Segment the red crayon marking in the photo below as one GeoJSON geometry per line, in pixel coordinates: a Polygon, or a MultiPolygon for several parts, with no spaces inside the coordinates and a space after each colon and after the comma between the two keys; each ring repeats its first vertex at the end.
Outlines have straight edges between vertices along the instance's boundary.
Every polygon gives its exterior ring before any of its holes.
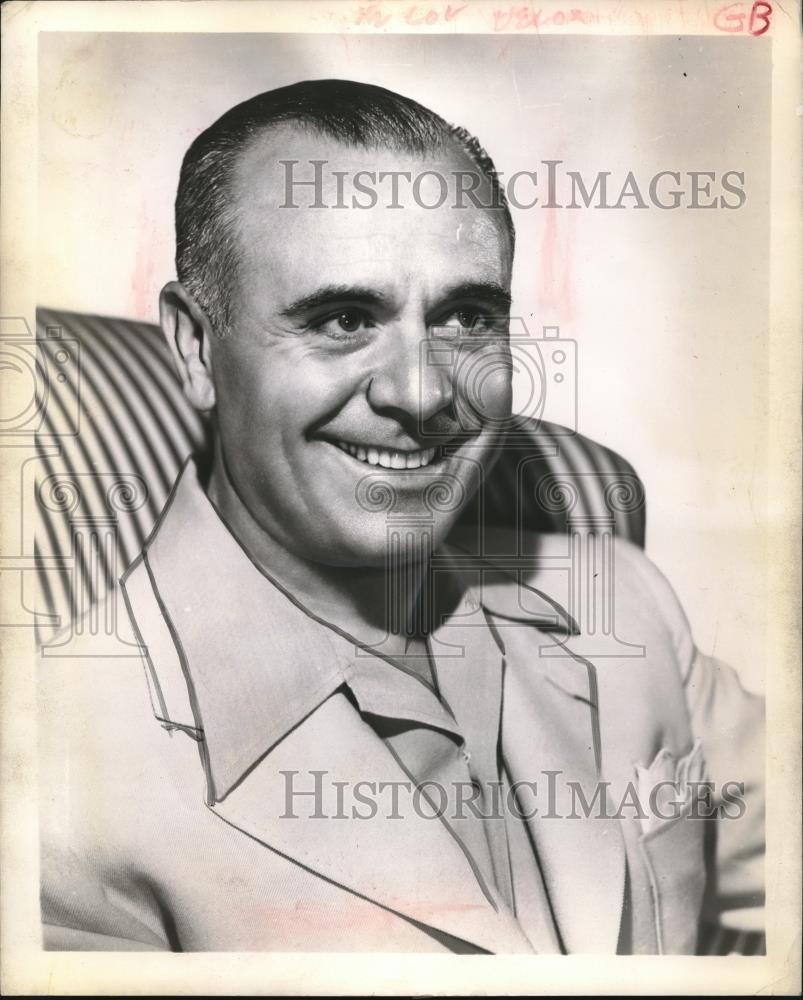
{"type": "MultiPolygon", "coordinates": [[[[410,26],[417,26],[422,24],[429,25],[437,23],[441,17],[437,10],[431,7],[427,8],[419,8],[419,6],[414,4],[405,11],[404,19],[410,26]]],[[[442,20],[447,23],[455,20],[459,15],[466,8],[465,4],[456,7],[448,3],[442,14],[442,20]]]]}
{"type": "Polygon", "coordinates": [[[717,29],[726,33],[737,34],[746,32],[755,37],[765,34],[770,29],[773,6],[765,0],[755,0],[750,7],[748,13],[744,2],[737,0],[718,9],[714,15],[713,23],[717,29]]]}
{"type": "Polygon", "coordinates": [[[414,26],[425,24],[432,24],[436,22],[438,18],[436,11],[431,8],[420,13],[416,4],[406,10],[405,15],[405,20],[409,25],[414,26]]]}
{"type": "Polygon", "coordinates": [[[542,26],[551,25],[560,27],[575,23],[589,24],[599,20],[599,16],[595,12],[581,8],[558,9],[551,12],[545,12],[541,9],[528,6],[511,5],[507,8],[497,8],[492,11],[493,30],[497,32],[507,30],[519,31],[528,30],[539,30],[542,26]]]}
{"type": "Polygon", "coordinates": [[[154,302],[154,281],[157,246],[157,231],[155,223],[148,215],[147,210],[143,205],[138,212],[138,229],[139,235],[132,278],[131,293],[131,313],[136,319],[151,320],[154,302]]]}
{"type": "Polygon", "coordinates": [[[753,5],[751,9],[748,29],[750,34],[754,36],[758,36],[762,35],[768,31],[770,27],[770,21],[773,10],[772,5],[764,0],[757,0],[753,5]],[[760,19],[760,24],[756,26],[756,22],[760,19]]]}
{"type": "Polygon", "coordinates": [[[516,30],[523,30],[529,28],[539,28],[543,11],[526,6],[511,6],[506,10],[496,8],[493,12],[493,26],[495,31],[500,31],[509,28],[516,30]]]}
{"type": "Polygon", "coordinates": [[[544,210],[545,219],[539,257],[541,274],[538,289],[539,306],[546,312],[559,318],[562,324],[570,323],[574,316],[573,270],[574,266],[574,221],[576,217],[573,213],[559,213],[559,209],[549,207],[544,210]]]}
{"type": "Polygon", "coordinates": [[[390,15],[383,13],[379,4],[372,3],[367,6],[359,8],[356,19],[357,25],[366,23],[376,27],[384,27],[390,19],[390,15]]]}

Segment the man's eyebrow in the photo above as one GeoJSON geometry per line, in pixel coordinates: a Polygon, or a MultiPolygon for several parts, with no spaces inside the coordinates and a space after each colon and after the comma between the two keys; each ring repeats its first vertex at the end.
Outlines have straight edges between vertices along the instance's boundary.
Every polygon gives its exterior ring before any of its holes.
{"type": "Polygon", "coordinates": [[[441,304],[455,303],[464,300],[482,301],[487,303],[501,314],[509,313],[512,301],[511,295],[507,288],[500,284],[490,281],[473,282],[461,283],[448,290],[441,298],[441,304]]]}
{"type": "MultiPolygon", "coordinates": [[[[282,316],[290,317],[324,307],[346,302],[369,306],[387,306],[391,303],[389,298],[368,287],[339,284],[332,284],[320,288],[309,294],[296,299],[281,311],[282,316]]],[[[449,303],[456,303],[462,301],[481,301],[487,303],[501,314],[509,313],[512,299],[509,292],[503,285],[489,281],[478,282],[464,282],[454,286],[440,296],[439,309],[449,303]]]]}
{"type": "Polygon", "coordinates": [[[338,284],[324,286],[307,295],[295,300],[282,310],[281,314],[288,317],[301,313],[342,302],[351,302],[363,305],[386,305],[388,301],[386,297],[372,289],[361,286],[342,285],[338,284]]]}

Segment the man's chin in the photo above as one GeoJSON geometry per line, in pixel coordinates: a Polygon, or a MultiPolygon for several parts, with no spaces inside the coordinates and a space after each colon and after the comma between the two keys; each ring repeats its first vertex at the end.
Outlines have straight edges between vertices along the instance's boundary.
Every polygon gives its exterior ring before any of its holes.
{"type": "Polygon", "coordinates": [[[394,569],[410,568],[427,563],[433,552],[443,543],[451,526],[451,518],[448,524],[433,522],[417,522],[400,519],[384,521],[380,532],[373,528],[343,539],[339,545],[332,545],[331,536],[328,545],[319,548],[316,561],[332,567],[377,569],[382,568],[394,569]]]}

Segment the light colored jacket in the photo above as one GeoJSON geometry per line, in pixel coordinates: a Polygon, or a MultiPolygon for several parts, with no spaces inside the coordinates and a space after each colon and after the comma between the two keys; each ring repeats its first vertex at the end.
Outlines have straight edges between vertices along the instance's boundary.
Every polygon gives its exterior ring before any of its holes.
{"type": "Polygon", "coordinates": [[[552,912],[526,917],[481,890],[465,854],[447,828],[401,803],[401,820],[381,807],[370,820],[346,807],[344,818],[288,817],[287,773],[324,775],[325,798],[360,781],[399,783],[409,778],[345,693],[321,677],[322,700],[301,717],[284,719],[274,668],[308,669],[302,638],[289,617],[277,622],[270,599],[229,533],[193,490],[180,494],[124,583],[132,628],[144,655],[105,656],[97,629],[73,638],[68,659],[51,647],[41,659],[40,763],[43,915],[46,948],[71,949],[536,952],[554,949],[553,937],[540,930],[553,920],[567,952],[693,952],[700,915],[757,905],[763,885],[763,702],[742,689],[732,669],[696,651],[685,617],[670,586],[640,550],[621,542],[605,557],[615,596],[615,630],[559,629],[573,600],[561,568],[570,538],[538,538],[514,569],[464,575],[464,617],[447,636],[451,643],[486,641],[490,630],[505,659],[502,750],[513,777],[539,783],[539,814],[527,819],[552,912]],[[660,780],[678,780],[681,798],[695,776],[711,781],[718,820],[641,816],[632,792],[645,796],[660,780]],[[608,807],[583,809],[603,784],[608,807]],[[212,778],[227,785],[222,801],[209,794],[212,778]]]}

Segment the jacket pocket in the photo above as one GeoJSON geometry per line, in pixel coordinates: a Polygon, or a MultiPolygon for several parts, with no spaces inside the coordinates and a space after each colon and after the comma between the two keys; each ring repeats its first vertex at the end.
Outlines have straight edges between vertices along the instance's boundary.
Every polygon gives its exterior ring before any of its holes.
{"type": "Polygon", "coordinates": [[[653,900],[658,948],[659,954],[695,954],[699,922],[705,885],[704,836],[706,821],[684,814],[677,819],[664,824],[651,833],[642,835],[639,845],[649,877],[653,900]]]}
{"type": "Polygon", "coordinates": [[[639,791],[642,802],[648,799],[650,804],[639,845],[650,883],[654,910],[658,950],[662,954],[695,954],[698,929],[706,878],[704,847],[705,823],[693,806],[695,784],[702,781],[706,767],[698,741],[689,753],[677,759],[667,748],[662,749],[648,769],[637,767],[639,791]],[[659,805],[662,796],[650,795],[651,790],[668,793],[675,810],[670,819],[659,805]]]}

